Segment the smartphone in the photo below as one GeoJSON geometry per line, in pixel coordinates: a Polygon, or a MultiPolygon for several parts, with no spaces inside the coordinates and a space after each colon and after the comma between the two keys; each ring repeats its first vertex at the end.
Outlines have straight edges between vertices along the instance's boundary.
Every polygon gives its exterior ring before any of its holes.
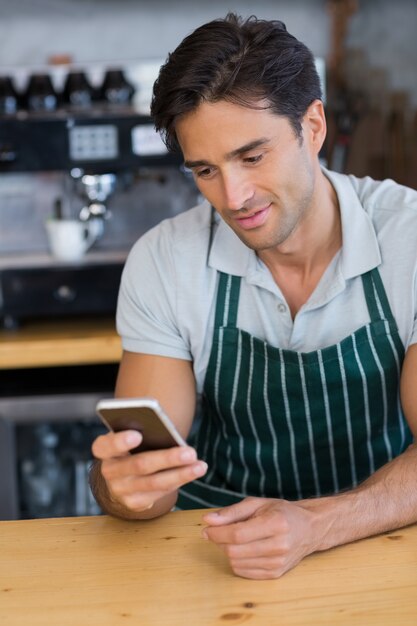
{"type": "Polygon", "coordinates": [[[125,430],[137,430],[143,435],[143,441],[139,446],[131,450],[131,454],[147,450],[164,449],[176,446],[183,446],[187,445],[169,418],[164,412],[156,399],[152,398],[140,397],[142,398],[117,398],[100,400],[96,407],[96,412],[108,429],[113,432],[117,432],[125,430]]]}

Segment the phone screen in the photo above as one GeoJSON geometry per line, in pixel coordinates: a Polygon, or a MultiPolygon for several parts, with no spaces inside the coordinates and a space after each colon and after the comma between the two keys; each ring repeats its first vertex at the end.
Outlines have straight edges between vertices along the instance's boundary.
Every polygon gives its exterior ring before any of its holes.
{"type": "Polygon", "coordinates": [[[116,400],[103,401],[98,404],[97,408],[97,412],[108,428],[114,432],[126,430],[138,430],[143,435],[143,442],[136,448],[131,450],[131,454],[140,451],[159,449],[164,449],[180,445],[186,445],[172,423],[162,411],[156,401],[150,400],[150,405],[146,405],[146,401],[140,400],[141,406],[134,404],[134,401],[130,401],[130,405],[123,406],[123,401],[116,400]]]}

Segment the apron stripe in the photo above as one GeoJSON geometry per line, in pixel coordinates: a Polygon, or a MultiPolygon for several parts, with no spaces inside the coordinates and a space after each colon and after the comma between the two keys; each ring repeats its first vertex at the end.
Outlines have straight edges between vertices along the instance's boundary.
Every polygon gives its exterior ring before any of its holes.
{"type": "Polygon", "coordinates": [[[378,312],[380,319],[385,319],[385,315],[378,292],[376,287],[375,282],[372,282],[374,292],[375,300],[378,311],[378,312]]]}
{"type": "Polygon", "coordinates": [[[406,437],[404,419],[402,413],[402,409],[399,395],[398,394],[397,401],[397,410],[398,414],[400,431],[401,435],[401,442],[400,444],[402,450],[403,448],[404,450],[406,437]]]}
{"type": "Polygon", "coordinates": [[[400,376],[400,357],[398,353],[397,347],[395,346],[394,342],[390,333],[390,326],[388,321],[385,321],[385,327],[389,342],[395,359],[397,372],[397,375],[400,376]]]}
{"type": "MultiPolygon", "coordinates": [[[[386,321],[385,326],[391,348],[395,359],[398,379],[400,379],[400,356],[397,347],[394,342],[391,335],[388,321],[386,321]]],[[[401,436],[401,449],[403,449],[405,442],[406,437],[404,420],[399,393],[397,399],[397,406],[398,418],[401,436]]]]}
{"type": "Polygon", "coordinates": [[[333,436],[329,403],[325,373],[323,363],[322,351],[318,349],[318,359],[322,386],[325,410],[325,414],[327,429],[329,445],[334,491],[335,493],[339,492],[339,486],[337,470],[335,458],[333,436]]]}
{"type": "MultiPolygon", "coordinates": [[[[265,484],[265,473],[261,461],[261,449],[260,440],[255,425],[251,405],[251,397],[253,377],[254,350],[253,343],[253,338],[251,335],[250,340],[250,346],[251,348],[250,353],[249,374],[249,378],[247,390],[246,406],[248,419],[255,442],[255,456],[257,465],[259,470],[260,478],[259,482],[260,482],[258,489],[260,494],[264,494],[265,484]]],[[[243,483],[243,491],[247,492],[247,483],[243,483]]]]}
{"type": "Polygon", "coordinates": [[[362,276],[362,279],[364,287],[365,296],[370,317],[371,321],[379,319],[379,315],[378,306],[376,301],[374,283],[372,279],[372,273],[368,272],[362,276]]]}
{"type": "Polygon", "coordinates": [[[366,447],[367,447],[369,462],[369,473],[371,474],[375,472],[375,467],[374,456],[371,441],[371,428],[370,421],[369,398],[367,379],[358,353],[355,335],[352,336],[354,353],[356,361],[362,380],[362,387],[364,404],[365,408],[364,415],[366,427],[367,437],[366,447]]]}
{"type": "MultiPolygon", "coordinates": [[[[378,270],[373,270],[371,274],[373,283],[375,296],[379,312],[382,319],[385,319],[385,329],[392,352],[395,359],[398,381],[400,378],[400,359],[402,363],[404,355],[404,348],[399,337],[398,332],[392,337],[390,326],[390,322],[397,328],[391,309],[388,298],[386,293],[378,270]]],[[[406,438],[406,431],[404,417],[402,411],[399,394],[397,396],[397,410],[401,439],[400,448],[404,449],[406,438]]]]}
{"type": "MultiPolygon", "coordinates": [[[[242,434],[241,434],[236,416],[236,401],[237,397],[241,363],[242,347],[242,337],[239,331],[239,337],[236,364],[231,405],[231,414],[236,433],[239,439],[239,453],[242,465],[245,469],[245,476],[247,476],[249,472],[244,459],[243,440],[242,434]]],[[[227,483],[230,481],[234,464],[230,461],[231,447],[229,444],[228,454],[229,464],[226,475],[227,483]]],[[[245,479],[241,480],[243,484],[245,479]]],[[[245,492],[245,491],[242,487],[242,491],[245,492]]]]}
{"type": "Polygon", "coordinates": [[[387,318],[388,319],[394,320],[388,298],[386,292],[384,288],[380,274],[376,267],[371,273],[372,279],[375,286],[375,289],[378,295],[379,300],[387,318]]]}
{"type": "Polygon", "coordinates": [[[220,416],[221,413],[220,409],[219,396],[219,386],[221,367],[221,361],[223,345],[223,339],[224,335],[223,332],[223,328],[220,328],[219,333],[219,343],[216,363],[215,384],[214,392],[215,394],[215,400],[216,408],[220,416]]]}
{"type": "Polygon", "coordinates": [[[302,499],[303,495],[302,492],[297,460],[295,436],[292,423],[289,399],[287,389],[285,365],[282,348],[279,350],[281,361],[281,382],[285,411],[286,422],[290,437],[290,443],[292,463],[298,498],[298,499],[302,499]]]}
{"type": "Polygon", "coordinates": [[[309,404],[305,376],[302,359],[302,354],[298,353],[299,366],[304,404],[304,413],[308,431],[308,435],[312,465],[314,482],[317,496],[321,495],[318,475],[318,471],[314,443],[313,431],[311,421],[310,409],[309,404]]]}
{"type": "MultiPolygon", "coordinates": [[[[216,366],[214,380],[214,400],[217,414],[220,418],[221,416],[219,397],[220,372],[221,368],[221,360],[223,345],[223,328],[220,328],[219,333],[219,344],[217,350],[216,366]]],[[[206,459],[210,458],[209,448],[211,445],[213,449],[212,456],[214,460],[217,456],[217,452],[221,439],[220,429],[214,433],[214,443],[213,440],[213,435],[211,434],[215,427],[213,420],[208,420],[208,426],[206,436],[204,442],[204,447],[203,458],[206,459]]],[[[215,469],[214,462],[207,472],[207,480],[212,480],[215,469]]],[[[223,429],[223,437],[227,436],[223,418],[221,422],[223,429]]]]}
{"type": "Polygon", "coordinates": [[[230,274],[227,278],[226,292],[225,303],[222,326],[224,327],[227,326],[228,319],[229,313],[230,302],[230,298],[232,282],[232,277],[230,274]]]}
{"type": "Polygon", "coordinates": [[[195,502],[203,508],[211,508],[213,507],[213,503],[207,500],[205,500],[193,494],[192,492],[188,491],[186,495],[187,498],[195,502]]]}
{"type": "Polygon", "coordinates": [[[374,344],[373,338],[370,332],[369,326],[367,326],[367,333],[371,350],[379,371],[380,375],[382,390],[383,412],[383,435],[387,453],[388,460],[393,460],[392,451],[389,439],[387,430],[388,412],[387,401],[386,384],[383,369],[374,344]]]}
{"type": "MultiPolygon", "coordinates": [[[[217,350],[217,354],[215,374],[214,397],[217,415],[221,418],[221,412],[219,400],[219,385],[221,366],[221,360],[223,341],[223,328],[220,328],[219,333],[219,344],[217,350]]],[[[211,434],[215,426],[211,419],[209,422],[209,428],[206,436],[204,454],[203,458],[209,458],[209,447],[213,447],[214,452],[212,457],[215,459],[218,446],[220,442],[220,430],[215,435],[215,442],[213,443],[211,434]]],[[[212,478],[212,475],[215,469],[213,464],[212,468],[209,471],[209,477],[212,478]]],[[[224,424],[224,420],[220,421],[224,424]]]]}
{"type": "MultiPolygon", "coordinates": [[[[400,341],[394,342],[389,327],[389,321],[395,324],[387,296],[385,292],[379,272],[373,272],[373,278],[378,299],[388,321],[385,322],[385,328],[395,361],[397,368],[397,375],[399,379],[401,372],[400,367],[400,362],[404,357],[404,347],[400,341]]],[[[402,450],[405,445],[406,436],[404,418],[402,411],[400,397],[398,393],[397,400],[397,406],[398,420],[401,436],[401,441],[400,446],[402,450]]]]}
{"type": "MultiPolygon", "coordinates": [[[[282,479],[279,465],[278,448],[277,436],[274,427],[271,412],[271,407],[268,395],[268,369],[267,346],[266,342],[264,342],[264,368],[263,391],[263,395],[267,420],[273,445],[273,450],[272,459],[275,469],[276,477],[278,488],[278,492],[282,494],[282,479]]],[[[295,471],[296,469],[296,465],[294,465],[295,471]]],[[[298,482],[297,486],[299,486],[298,482]]],[[[293,445],[292,450],[293,452],[293,445]]]]}
{"type": "Polygon", "coordinates": [[[177,504],[177,509],[198,508],[208,508],[222,506],[227,506],[238,502],[244,498],[245,494],[238,491],[232,491],[204,483],[202,480],[196,480],[179,489],[179,498],[177,504]]]}
{"type": "MultiPolygon", "coordinates": [[[[233,283],[233,277],[222,273],[219,280],[218,289],[219,296],[216,303],[215,318],[215,326],[219,328],[219,343],[210,356],[210,366],[212,359],[215,364],[214,391],[214,396],[217,416],[222,418],[219,399],[219,391],[221,371],[221,362],[223,350],[224,332],[223,328],[226,324],[230,315],[232,323],[235,319],[237,311],[237,303],[240,284],[233,283]],[[233,307],[232,311],[230,305],[233,284],[235,285],[233,307]]],[[[210,469],[207,474],[211,481],[215,468],[214,460],[216,459],[218,447],[221,440],[221,434],[218,428],[214,435],[214,443],[212,432],[215,428],[214,420],[209,420],[209,425],[205,434],[203,458],[207,459],[211,456],[213,460],[210,469]],[[209,456],[209,448],[212,447],[212,452],[209,456]]],[[[226,434],[224,418],[219,421],[221,421],[224,437],[226,434]]]]}
{"type": "Polygon", "coordinates": [[[358,482],[353,446],[352,426],[348,394],[347,385],[346,374],[343,359],[341,352],[340,342],[337,346],[338,361],[342,382],[344,409],[348,440],[349,454],[351,470],[352,482],[352,486],[356,486],[358,482]]]}

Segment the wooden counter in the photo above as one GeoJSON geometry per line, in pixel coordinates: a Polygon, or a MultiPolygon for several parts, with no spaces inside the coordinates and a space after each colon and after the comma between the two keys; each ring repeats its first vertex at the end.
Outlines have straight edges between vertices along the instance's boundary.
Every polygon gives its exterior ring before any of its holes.
{"type": "Polygon", "coordinates": [[[123,626],[213,626],[247,624],[251,626],[417,626],[417,525],[310,556],[280,579],[271,581],[250,581],[233,575],[222,552],[215,546],[200,537],[202,511],[173,512],[161,519],[145,522],[124,522],[107,517],[77,518],[0,522],[0,623],[9,626],[123,626]]]}
{"type": "Polygon", "coordinates": [[[70,320],[44,321],[26,323],[16,330],[0,330],[0,369],[10,369],[55,366],[110,363],[119,361],[122,351],[120,339],[116,333],[113,319],[75,319],[70,320]]]}

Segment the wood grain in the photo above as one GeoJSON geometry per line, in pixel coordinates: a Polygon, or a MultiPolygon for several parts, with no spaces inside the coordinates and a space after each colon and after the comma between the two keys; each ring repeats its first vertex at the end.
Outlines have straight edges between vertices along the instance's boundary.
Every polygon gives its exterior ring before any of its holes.
{"type": "Polygon", "coordinates": [[[0,624],[11,626],[116,626],[130,624],[141,626],[220,626],[243,624],[254,626],[335,626],[339,625],[384,626],[392,625],[413,626],[417,625],[417,525],[308,557],[296,568],[276,581],[249,581],[232,575],[222,551],[200,538],[202,511],[173,512],[161,519],[145,522],[124,522],[107,517],[77,518],[0,522],[0,624]]]}
{"type": "Polygon", "coordinates": [[[17,330],[0,330],[0,369],[8,369],[101,363],[111,363],[120,361],[122,351],[120,339],[116,333],[113,320],[105,319],[72,319],[70,320],[61,320],[54,322],[46,321],[27,323],[17,330]]]}

